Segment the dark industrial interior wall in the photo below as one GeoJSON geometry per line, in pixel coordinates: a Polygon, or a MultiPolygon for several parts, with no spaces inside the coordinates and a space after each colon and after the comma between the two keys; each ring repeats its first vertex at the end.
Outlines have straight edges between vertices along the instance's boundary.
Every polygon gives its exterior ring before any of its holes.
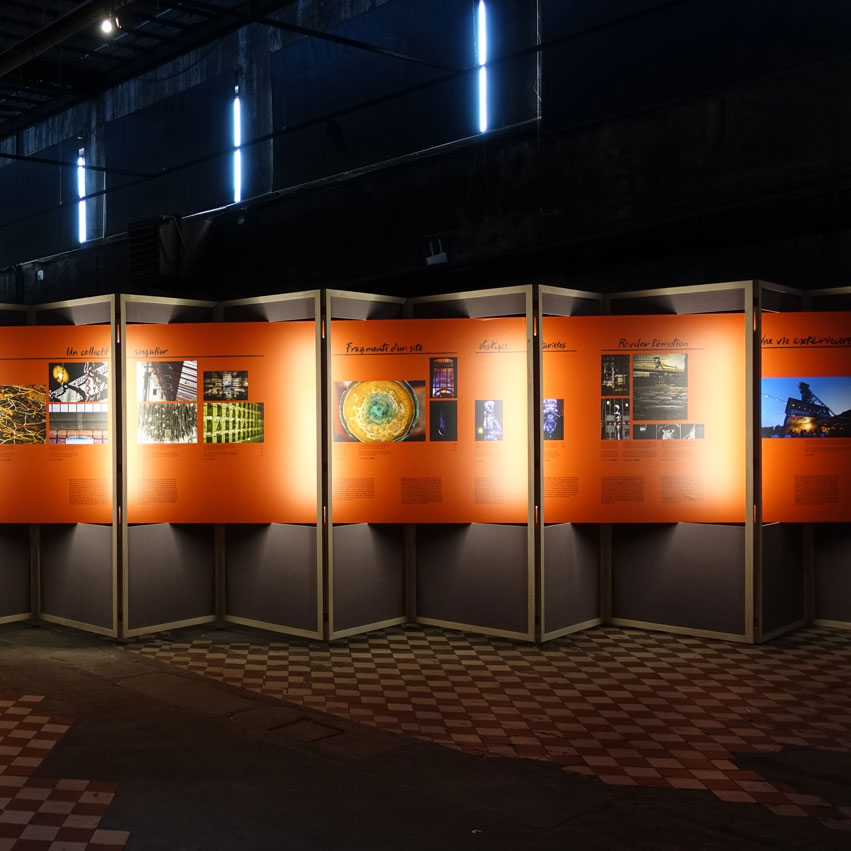
{"type": "MultiPolygon", "coordinates": [[[[77,177],[75,168],[67,168],[30,161],[11,161],[0,159],[0,267],[28,258],[66,251],[77,245],[77,177]]],[[[76,162],[79,148],[77,139],[67,139],[44,149],[32,152],[30,156],[55,161],[76,162]]]]}
{"type": "Polygon", "coordinates": [[[579,125],[728,86],[740,81],[775,74],[807,64],[847,54],[847,33],[851,24],[851,7],[840,0],[824,0],[818,3],[818,16],[810,4],[778,2],[774,0],[686,0],[677,4],[666,0],[616,0],[606,3],[590,0],[566,3],[561,0],[541,0],[541,19],[546,43],[555,42],[543,52],[543,118],[548,127],[579,125]]]}
{"type": "MultiPolygon", "coordinates": [[[[310,95],[296,92],[315,127],[297,131],[287,103],[278,104],[285,67],[308,73],[286,54],[331,49],[272,27],[250,26],[84,104],[78,117],[49,122],[25,133],[27,153],[43,150],[90,127],[95,149],[133,114],[222,75],[228,111],[235,68],[242,65],[246,137],[280,131],[275,141],[245,148],[247,196],[428,146],[432,139],[470,138],[472,142],[356,179],[335,182],[210,217],[216,233],[184,268],[181,282],[162,282],[151,291],[226,298],[250,279],[254,295],[327,285],[412,294],[457,291],[533,279],[597,291],[759,277],[805,288],[843,284],[851,273],[851,219],[843,199],[848,185],[850,114],[844,106],[851,73],[850,57],[836,58],[851,6],[834,0],[809,5],[758,0],[740,7],[729,0],[613,0],[609,2],[541,0],[541,35],[546,44],[542,57],[544,126],[477,135],[475,69],[468,73],[462,101],[412,97],[404,110],[375,105],[377,120],[357,106],[362,96],[432,74],[432,70],[396,59],[338,48],[374,88],[361,90],[346,77],[347,65],[323,70],[310,95]],[[437,234],[448,248],[448,264],[425,267],[428,241],[437,234]],[[339,103],[355,110],[336,126],[321,117],[339,103]],[[286,252],[269,251],[283,232],[289,236],[286,252]],[[334,251],[327,250],[327,234],[334,233],[334,251]],[[330,88],[330,102],[316,99],[330,88]]],[[[61,244],[56,227],[35,220],[19,233],[0,226],[0,295],[13,302],[20,291],[33,303],[109,291],[127,282],[126,244],[113,240],[45,260],[61,244]]],[[[308,26],[340,28],[339,20],[370,9],[347,24],[414,52],[437,42],[436,58],[463,54],[466,69],[474,62],[474,0],[461,0],[450,10],[460,21],[456,45],[452,28],[419,23],[439,20],[445,5],[393,0],[290,5],[278,16],[308,26]],[[414,41],[389,37],[394,10],[408,6],[414,41]]],[[[492,129],[536,113],[533,52],[525,54],[518,74],[499,58],[534,40],[536,4],[522,0],[489,0],[489,102],[492,129]]],[[[130,191],[145,202],[123,214],[106,195],[111,235],[139,217],[180,212],[183,177],[177,172],[150,194],[144,184],[130,191]]],[[[193,212],[229,199],[229,157],[224,157],[218,177],[226,183],[208,197],[186,196],[193,212]]],[[[162,159],[144,157],[139,171],[161,169],[162,159]]],[[[0,189],[17,182],[0,162],[0,189]]],[[[230,145],[228,113],[215,124],[230,145]]],[[[167,146],[175,129],[169,126],[156,143],[167,146]]],[[[203,153],[187,141],[189,161],[203,153]]],[[[296,86],[285,79],[285,98],[296,86]]]]}
{"type": "MultiPolygon", "coordinates": [[[[282,187],[344,171],[473,134],[472,98],[474,81],[471,75],[455,75],[439,69],[324,41],[304,39],[271,55],[274,127],[288,131],[275,140],[275,187],[282,187]],[[441,83],[403,94],[441,79],[441,83]]],[[[396,0],[331,29],[332,33],[432,60],[445,66],[468,67],[474,62],[472,4],[440,0],[427,4],[396,0]]]]}
{"type": "Polygon", "coordinates": [[[145,180],[127,175],[110,174],[107,178],[106,235],[125,231],[129,223],[157,215],[182,215],[223,205],[232,201],[232,154],[228,149],[233,143],[233,104],[235,77],[234,73],[223,73],[189,89],[106,123],[104,130],[105,157],[111,168],[150,174],[165,172],[161,177],[145,180]],[[219,156],[208,158],[218,152],[226,152],[219,156]]]}
{"type": "MultiPolygon", "coordinates": [[[[477,3],[436,0],[427,4],[413,0],[394,0],[332,28],[331,33],[422,59],[421,63],[319,40],[305,39],[275,52],[271,57],[274,127],[280,134],[274,145],[275,186],[279,188],[342,172],[469,137],[479,132],[476,20],[477,3]]],[[[525,121],[535,115],[534,85],[536,61],[533,55],[489,70],[489,128],[525,121]]],[[[488,4],[489,58],[534,45],[536,22],[533,4],[504,0],[493,0],[488,4]]]]}

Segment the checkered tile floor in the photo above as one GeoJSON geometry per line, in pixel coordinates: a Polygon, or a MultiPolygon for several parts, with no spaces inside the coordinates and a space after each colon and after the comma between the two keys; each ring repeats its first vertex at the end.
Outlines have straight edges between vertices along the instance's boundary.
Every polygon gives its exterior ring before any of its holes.
{"type": "Polygon", "coordinates": [[[227,683],[408,736],[430,740],[468,752],[545,760],[612,785],[706,790],[725,802],[761,803],[778,815],[815,818],[832,828],[851,831],[851,807],[838,805],[736,766],[736,752],[777,752],[788,746],[851,752],[851,632],[810,628],[759,647],[609,627],[596,628],[537,648],[505,640],[405,626],[329,644],[256,639],[250,643],[154,640],[135,646],[135,652],[227,683]]]}
{"type": "Polygon", "coordinates": [[[48,752],[70,726],[70,720],[50,716],[39,711],[40,696],[26,695],[15,698],[0,694],[0,851],[122,851],[129,835],[126,831],[100,830],[98,825],[115,793],[115,784],[72,779],[54,779],[31,776],[48,752]]]}

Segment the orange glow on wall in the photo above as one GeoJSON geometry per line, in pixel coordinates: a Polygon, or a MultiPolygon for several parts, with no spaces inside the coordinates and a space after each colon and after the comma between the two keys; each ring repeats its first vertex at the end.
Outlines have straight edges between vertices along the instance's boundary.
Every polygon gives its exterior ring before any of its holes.
{"type": "Polygon", "coordinates": [[[315,523],[317,518],[317,385],[315,324],[311,322],[267,323],[128,325],[125,339],[128,522],[135,523],[315,523]]]}
{"type": "Polygon", "coordinates": [[[743,315],[673,315],[634,317],[546,317],[543,321],[543,461],[545,522],[743,522],[745,518],[745,325],[743,315]]]}
{"type": "Polygon", "coordinates": [[[528,510],[528,461],[527,341],[525,317],[488,319],[332,321],[329,402],[332,463],[333,521],[337,523],[371,522],[526,523],[528,510]]]}
{"type": "Polygon", "coordinates": [[[0,521],[7,523],[111,523],[113,510],[112,444],[109,409],[114,402],[109,326],[17,327],[0,329],[0,474],[4,486],[0,490],[0,521]]]}
{"type": "Polygon", "coordinates": [[[761,428],[763,521],[768,522],[846,522],[851,519],[851,314],[845,312],[764,314],[762,318],[762,369],[761,428]]]}

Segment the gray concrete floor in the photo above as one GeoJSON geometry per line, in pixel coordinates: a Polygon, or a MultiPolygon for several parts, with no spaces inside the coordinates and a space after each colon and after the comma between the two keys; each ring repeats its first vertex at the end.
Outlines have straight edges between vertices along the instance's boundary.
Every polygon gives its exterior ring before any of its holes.
{"type": "MultiPolygon", "coordinates": [[[[575,776],[547,763],[474,756],[429,743],[402,738],[214,682],[130,653],[113,643],[53,629],[17,625],[0,630],[0,692],[45,695],[44,709],[76,720],[37,770],[35,775],[118,782],[118,791],[100,827],[130,831],[127,851],[301,851],[354,851],[361,849],[479,849],[539,851],[554,849],[651,849],[693,851],[851,849],[851,834],[826,828],[811,818],[779,818],[760,805],[723,803],[707,792],[608,787],[595,778],[575,776]]],[[[851,758],[846,754],[789,749],[780,754],[754,754],[762,773],[794,783],[802,792],[825,793],[840,805],[851,806],[851,758]]]]}

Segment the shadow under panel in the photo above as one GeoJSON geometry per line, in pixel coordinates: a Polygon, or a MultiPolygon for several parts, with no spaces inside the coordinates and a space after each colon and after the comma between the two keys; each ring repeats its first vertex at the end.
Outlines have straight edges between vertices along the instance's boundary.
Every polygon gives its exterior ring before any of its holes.
{"type": "Polygon", "coordinates": [[[415,300],[411,303],[414,318],[488,318],[499,316],[524,315],[526,311],[526,293],[522,291],[490,294],[485,292],[472,294],[468,296],[448,296],[444,299],[429,300],[421,302],[415,300]]]}
{"type": "Polygon", "coordinates": [[[745,635],[745,530],[744,526],[681,523],[677,524],[616,525],[612,529],[612,618],[691,629],[740,635],[745,635]]]}
{"type": "Polygon", "coordinates": [[[697,291],[682,291],[674,287],[656,291],[650,294],[627,295],[611,299],[611,313],[615,315],[690,314],[696,313],[739,312],[745,309],[745,281],[738,285],[728,286],[722,285],[708,286],[697,291]]]}
{"type": "Polygon", "coordinates": [[[599,526],[591,524],[575,524],[566,523],[544,526],[544,633],[550,633],[601,618],[600,595],[599,526]]]}
{"type": "Polygon", "coordinates": [[[469,524],[465,525],[420,525],[417,529],[416,555],[417,575],[417,617],[451,623],[521,633],[528,633],[528,549],[527,529],[525,525],[469,524]]]}
{"type": "Polygon", "coordinates": [[[114,585],[112,525],[76,524],[44,524],[40,526],[40,563],[41,615],[110,630],[114,629],[114,585]]]}
{"type": "Polygon", "coordinates": [[[276,321],[313,320],[316,315],[315,299],[313,295],[306,295],[300,298],[271,298],[254,301],[244,304],[224,305],[222,312],[224,322],[276,321]]]}
{"type": "Polygon", "coordinates": [[[103,297],[102,300],[81,300],[77,303],[73,302],[68,302],[59,307],[36,308],[35,316],[38,325],[74,325],[109,324],[114,309],[110,297],[103,297]]]}
{"type": "Polygon", "coordinates": [[[333,631],[340,632],[404,617],[405,607],[404,525],[352,524],[333,526],[333,631]]]}
{"type": "Polygon", "coordinates": [[[317,619],[317,526],[269,524],[265,525],[230,525],[226,527],[226,616],[314,632],[319,630],[317,619]]]}
{"type": "Polygon", "coordinates": [[[851,525],[844,523],[813,523],[814,566],[815,580],[815,610],[814,615],[817,620],[824,620],[851,624],[851,525]]]}
{"type": "Polygon", "coordinates": [[[767,635],[802,621],[805,617],[805,597],[800,526],[778,523],[764,526],[762,533],[762,634],[767,635]]]}
{"type": "Polygon", "coordinates": [[[31,610],[30,593],[30,527],[25,524],[2,524],[0,528],[0,590],[0,619],[29,614],[31,610]]]}
{"type": "Polygon", "coordinates": [[[215,616],[215,557],[213,525],[165,524],[128,526],[128,589],[127,630],[133,630],[215,616]]]}

